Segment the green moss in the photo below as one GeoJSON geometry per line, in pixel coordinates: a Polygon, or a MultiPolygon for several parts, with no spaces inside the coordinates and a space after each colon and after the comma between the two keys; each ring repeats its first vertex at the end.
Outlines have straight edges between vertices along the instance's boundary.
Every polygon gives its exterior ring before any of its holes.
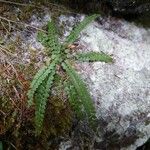
{"type": "Polygon", "coordinates": [[[146,126],[150,124],[150,120],[146,120],[145,123],[146,126]]]}
{"type": "Polygon", "coordinates": [[[14,124],[16,116],[16,111],[14,111],[14,108],[8,96],[3,96],[0,100],[1,101],[0,106],[1,113],[0,114],[0,135],[2,135],[6,133],[14,124]]]}
{"type": "Polygon", "coordinates": [[[64,135],[68,133],[71,127],[72,123],[72,116],[73,114],[69,105],[68,102],[58,98],[59,97],[53,96],[52,95],[49,99],[46,112],[44,123],[43,129],[43,133],[46,137],[55,136],[57,137],[60,136],[64,135]]]}

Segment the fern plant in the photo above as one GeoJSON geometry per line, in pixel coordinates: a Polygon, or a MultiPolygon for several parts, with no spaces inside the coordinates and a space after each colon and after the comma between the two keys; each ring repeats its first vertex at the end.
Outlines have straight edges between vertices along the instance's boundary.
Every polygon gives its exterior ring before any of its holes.
{"type": "Polygon", "coordinates": [[[47,47],[50,52],[51,56],[51,63],[47,66],[44,67],[38,71],[33,80],[30,86],[30,88],[28,92],[28,105],[31,106],[35,103],[35,124],[36,134],[38,135],[41,133],[42,129],[42,125],[43,123],[46,106],[47,101],[50,94],[50,90],[52,86],[54,81],[54,77],[57,72],[56,73],[57,67],[58,65],[63,68],[64,73],[68,76],[68,80],[64,82],[65,87],[69,100],[70,103],[76,113],[78,118],[82,120],[85,116],[88,120],[90,125],[94,125],[93,124],[96,118],[95,113],[95,109],[92,100],[85,83],[84,82],[78,74],[71,64],[72,60],[89,61],[93,61],[92,62],[96,61],[111,62],[113,61],[111,57],[110,56],[103,53],[98,53],[94,52],[86,53],[85,54],[81,53],[76,54],[75,58],[72,59],[72,57],[68,57],[69,51],[69,45],[73,43],[78,37],[81,31],[90,23],[100,15],[93,14],[95,15],[88,16],[74,29],[66,39],[64,43],[62,45],[58,40],[58,36],[56,28],[54,22],[52,21],[48,23],[48,34],[47,34],[40,32],[38,35],[38,40],[46,47],[47,47]]]}

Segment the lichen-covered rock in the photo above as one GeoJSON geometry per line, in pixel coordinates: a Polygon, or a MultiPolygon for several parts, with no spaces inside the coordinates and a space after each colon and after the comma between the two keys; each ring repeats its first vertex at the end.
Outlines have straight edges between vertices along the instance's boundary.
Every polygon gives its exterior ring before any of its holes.
{"type": "MultiPolygon", "coordinates": [[[[66,139],[61,137],[60,150],[69,149],[69,148],[74,150],[81,149],[81,145],[83,144],[84,149],[101,150],[109,149],[110,150],[133,150],[147,141],[150,136],[150,58],[150,29],[146,29],[136,26],[132,23],[110,17],[106,19],[100,18],[98,22],[95,22],[88,26],[81,34],[77,51],[95,51],[99,52],[101,51],[110,54],[114,59],[114,64],[107,64],[99,62],[95,63],[81,63],[75,65],[77,69],[87,84],[94,101],[96,109],[98,121],[99,121],[99,129],[96,138],[94,135],[86,126],[73,127],[70,137],[66,139]],[[82,137],[79,133],[79,130],[86,135],[82,137]]],[[[21,41],[15,51],[19,56],[9,60],[13,65],[17,64],[22,65],[35,66],[28,72],[24,71],[24,73],[28,74],[27,79],[29,82],[32,78],[30,72],[34,72],[37,68],[41,67],[43,63],[48,57],[44,52],[44,47],[37,41],[36,37],[37,33],[34,28],[40,28],[46,25],[51,18],[49,13],[45,12],[40,15],[38,13],[32,16],[28,24],[34,26],[30,32],[25,28],[18,32],[14,31],[11,36],[13,40],[18,34],[21,41]]],[[[84,15],[77,15],[64,16],[62,14],[59,19],[59,25],[65,28],[64,36],[67,36],[74,24],[84,19],[84,15]]],[[[9,40],[6,40],[6,44],[9,44],[9,40]]],[[[62,42],[65,38],[61,38],[62,42]]],[[[4,60],[2,56],[0,60],[4,60]]]]}
{"type": "Polygon", "coordinates": [[[150,69],[150,30],[145,30],[145,29],[136,27],[134,24],[131,24],[122,20],[118,21],[114,19],[108,20],[103,21],[102,25],[95,23],[88,27],[84,32],[81,37],[80,43],[85,46],[84,50],[102,51],[112,55],[115,61],[114,64],[97,63],[93,63],[93,65],[86,64],[80,65],[80,71],[84,78],[88,83],[90,90],[96,105],[98,118],[106,123],[102,126],[103,132],[100,133],[101,137],[101,142],[97,142],[99,143],[97,149],[101,145],[110,149],[112,145],[118,149],[127,147],[132,150],[144,143],[150,136],[150,69]],[[112,142],[115,138],[115,142],[107,143],[108,138],[112,142]]]}
{"type": "MultiPolygon", "coordinates": [[[[145,143],[150,136],[150,58],[150,29],[145,29],[141,27],[138,27],[131,23],[113,18],[100,18],[98,22],[95,22],[88,26],[81,34],[79,42],[79,51],[94,51],[99,52],[101,51],[109,54],[113,57],[115,62],[112,64],[107,64],[99,62],[95,63],[80,63],[75,66],[87,84],[94,101],[98,117],[100,130],[97,137],[91,142],[95,143],[91,146],[87,145],[92,149],[113,149],[132,150],[145,143]]],[[[85,15],[69,16],[65,16],[61,15],[59,18],[59,25],[65,28],[64,36],[67,36],[74,25],[83,19],[85,15]]],[[[70,140],[60,144],[60,149],[71,146],[72,149],[80,149],[77,143],[83,140],[83,137],[78,137],[78,131],[72,131],[74,134],[70,140]]],[[[79,127],[78,130],[84,130],[87,135],[92,137],[93,136],[88,129],[79,127]]],[[[37,45],[36,38],[31,36],[30,45],[37,45]]],[[[63,42],[65,38],[61,38],[63,42]]]]}
{"type": "MultiPolygon", "coordinates": [[[[98,62],[91,64],[87,63],[77,64],[76,68],[77,67],[80,73],[87,83],[91,94],[94,100],[97,112],[97,116],[99,119],[99,128],[101,129],[99,132],[99,138],[96,138],[96,141],[92,149],[114,149],[131,150],[135,149],[139,146],[146,142],[150,137],[150,58],[150,29],[145,29],[141,27],[137,27],[132,23],[127,22],[123,20],[118,20],[114,18],[108,18],[106,19],[100,19],[100,22],[96,22],[90,25],[87,29],[83,31],[80,38],[79,45],[81,51],[94,51],[99,52],[101,51],[109,54],[113,57],[115,61],[113,64],[109,64],[98,62]]],[[[76,20],[71,17],[66,18],[65,16],[61,16],[60,19],[70,24],[69,21],[76,20]]],[[[67,33],[69,28],[67,26],[67,33]]]]}

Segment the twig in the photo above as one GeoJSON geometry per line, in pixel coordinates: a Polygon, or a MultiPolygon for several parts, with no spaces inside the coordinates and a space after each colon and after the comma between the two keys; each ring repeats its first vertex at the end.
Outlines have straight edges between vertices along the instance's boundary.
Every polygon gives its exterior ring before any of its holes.
{"type": "Polygon", "coordinates": [[[0,22],[3,27],[6,31],[8,33],[10,33],[7,28],[6,28],[4,24],[1,20],[0,18],[0,22]]]}
{"type": "Polygon", "coordinates": [[[16,150],[18,149],[14,146],[15,145],[10,142],[5,140],[5,142],[6,142],[12,146],[15,150],[16,150]]]}
{"type": "MultiPolygon", "coordinates": [[[[0,0],[0,2],[4,3],[17,5],[22,6],[31,6],[36,8],[45,9],[45,8],[38,6],[37,5],[32,3],[28,4],[15,2],[3,0],[0,0]]],[[[57,7],[64,9],[65,10],[57,9],[57,11],[61,12],[65,12],[69,13],[78,14],[78,13],[68,10],[66,10],[66,8],[57,4],[52,3],[48,2],[48,4],[52,6],[57,7]]]]}
{"type": "Polygon", "coordinates": [[[15,2],[3,0],[0,0],[0,2],[4,3],[17,5],[24,6],[32,6],[38,8],[42,8],[40,7],[39,7],[33,4],[27,4],[15,2]]]}
{"type": "Polygon", "coordinates": [[[18,100],[21,99],[19,95],[19,93],[14,85],[13,88],[18,99],[18,100]]]}
{"type": "Polygon", "coordinates": [[[1,115],[2,113],[5,117],[6,115],[6,113],[1,110],[0,109],[1,115]]]}
{"type": "Polygon", "coordinates": [[[0,50],[14,57],[18,57],[16,56],[14,55],[16,54],[11,53],[7,48],[1,45],[0,46],[0,50]]]}
{"type": "Polygon", "coordinates": [[[13,101],[11,97],[9,98],[12,103],[12,105],[18,109],[20,112],[20,109],[14,101],[14,99],[13,101]]]}
{"type": "Polygon", "coordinates": [[[18,74],[17,71],[12,64],[8,61],[7,63],[10,65],[17,78],[18,78],[18,74]]]}
{"type": "Polygon", "coordinates": [[[35,29],[46,33],[46,31],[34,26],[30,25],[26,23],[16,21],[8,19],[4,17],[0,16],[0,19],[4,20],[8,22],[13,22],[11,23],[26,25],[24,26],[30,27],[35,29]]]}
{"type": "MultiPolygon", "coordinates": [[[[18,27],[11,26],[11,28],[21,33],[22,32],[26,31],[30,33],[34,33],[33,32],[26,28],[22,30],[18,29],[20,28],[18,27]]],[[[6,23],[4,23],[7,25],[10,25],[6,23]]],[[[46,33],[47,33],[47,31],[43,31],[46,33]]],[[[13,41],[14,43],[14,40],[10,40],[13,41]]],[[[9,21],[9,23],[10,23],[10,22],[9,21]]]]}

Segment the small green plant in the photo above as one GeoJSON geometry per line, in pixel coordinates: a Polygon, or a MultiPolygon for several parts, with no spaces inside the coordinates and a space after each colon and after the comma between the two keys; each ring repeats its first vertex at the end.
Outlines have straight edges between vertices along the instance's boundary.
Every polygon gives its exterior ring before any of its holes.
{"type": "Polygon", "coordinates": [[[3,150],[3,145],[1,141],[0,142],[0,150],[3,150]]]}
{"type": "Polygon", "coordinates": [[[95,109],[90,95],[85,84],[78,74],[77,73],[72,64],[73,60],[90,61],[95,61],[112,62],[112,58],[109,56],[103,53],[99,53],[91,52],[83,54],[84,53],[77,53],[73,58],[71,55],[69,47],[78,37],[81,31],[91,22],[99,16],[100,15],[93,14],[95,15],[88,16],[74,29],[66,39],[64,43],[62,45],[58,40],[58,36],[56,28],[54,22],[52,21],[48,23],[48,34],[47,34],[40,32],[38,35],[38,40],[46,47],[47,47],[50,52],[51,56],[50,55],[51,60],[50,64],[44,67],[40,70],[38,71],[33,80],[30,86],[30,88],[28,92],[28,105],[31,106],[35,103],[35,120],[36,134],[40,134],[42,130],[42,125],[43,123],[46,106],[47,101],[50,94],[50,90],[53,84],[55,75],[59,72],[58,71],[57,67],[62,68],[63,72],[67,77],[64,81],[65,90],[68,96],[70,103],[74,109],[77,115],[77,117],[81,119],[86,116],[91,126],[93,124],[96,118],[95,115],[95,109]]]}

